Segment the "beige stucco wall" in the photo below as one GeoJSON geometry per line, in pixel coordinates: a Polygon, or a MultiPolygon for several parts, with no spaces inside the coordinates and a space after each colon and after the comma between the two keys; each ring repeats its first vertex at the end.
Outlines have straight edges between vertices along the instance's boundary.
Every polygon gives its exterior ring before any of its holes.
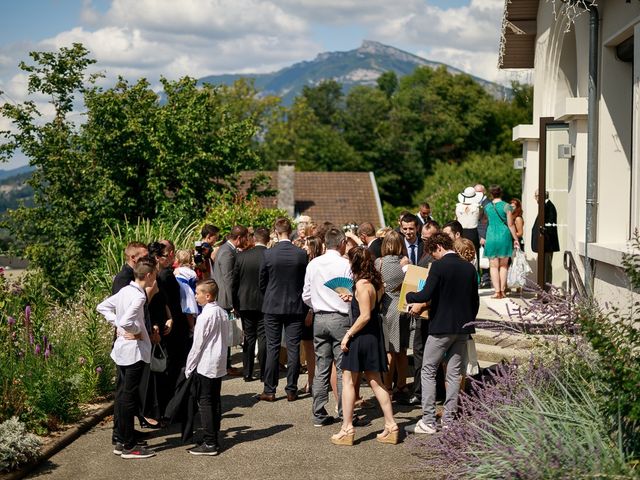
{"type": "MultiPolygon", "coordinates": [[[[632,164],[633,160],[632,141],[634,133],[640,139],[638,120],[633,125],[634,109],[632,64],[622,62],[615,57],[615,47],[604,42],[617,42],[634,23],[640,24],[640,2],[627,3],[623,0],[609,0],[598,5],[601,18],[600,50],[598,145],[598,197],[597,248],[590,249],[590,255],[598,259],[595,266],[594,291],[601,299],[617,298],[623,303],[628,302],[628,286],[619,262],[620,253],[627,250],[626,243],[631,235],[632,197],[632,164]]],[[[551,3],[541,1],[539,5],[534,78],[534,111],[531,127],[514,128],[514,136],[523,143],[523,156],[526,162],[523,186],[523,201],[527,247],[537,209],[533,194],[538,184],[539,117],[551,117],[568,122],[568,142],[575,146],[575,157],[567,163],[568,172],[557,172],[566,176],[567,190],[562,202],[566,211],[566,248],[573,252],[582,273],[582,258],[579,254],[584,253],[586,197],[587,139],[587,124],[586,109],[576,108],[577,103],[566,102],[567,98],[586,98],[588,94],[589,32],[589,13],[581,15],[567,34],[565,24],[555,20],[551,3]]],[[[562,255],[556,255],[554,262],[554,278],[562,269],[562,255]]],[[[527,255],[535,271],[536,255],[529,251],[527,255]]],[[[639,118],[640,99],[636,98],[635,117],[639,118]]],[[[636,63],[640,63],[640,57],[636,46],[636,63]]],[[[640,79],[637,73],[636,88],[640,79]]]]}

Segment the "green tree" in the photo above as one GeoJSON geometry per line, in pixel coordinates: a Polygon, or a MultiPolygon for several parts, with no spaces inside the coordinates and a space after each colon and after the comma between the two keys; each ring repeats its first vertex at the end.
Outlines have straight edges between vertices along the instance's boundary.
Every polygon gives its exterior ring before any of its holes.
{"type": "Polygon", "coordinates": [[[302,95],[320,123],[324,125],[329,125],[339,127],[341,124],[342,101],[343,97],[341,84],[332,79],[323,81],[316,86],[304,86],[301,95],[302,95]]]}
{"type": "Polygon", "coordinates": [[[34,208],[19,208],[10,215],[9,226],[15,235],[27,245],[26,254],[35,265],[43,268],[55,287],[70,293],[82,279],[81,273],[91,266],[99,253],[95,243],[106,234],[106,226],[139,217],[173,219],[181,217],[196,220],[204,216],[210,201],[221,193],[236,189],[238,171],[260,168],[260,159],[253,146],[259,127],[260,112],[247,109],[250,88],[244,85],[222,89],[206,85],[198,88],[195,80],[187,77],[174,82],[162,80],[167,100],[162,105],[144,78],[133,85],[121,79],[110,89],[100,89],[84,71],[94,61],[87,58],[88,52],[81,44],[53,53],[31,53],[35,66],[20,65],[29,75],[29,94],[48,94],[55,109],[54,119],[44,123],[39,122],[40,113],[32,100],[20,105],[5,104],[0,111],[13,122],[15,130],[2,132],[5,142],[0,147],[0,155],[6,160],[17,147],[22,150],[36,169],[30,182],[34,190],[34,208]],[[83,125],[75,125],[69,118],[77,93],[83,94],[87,120],[83,125]]]}
{"type": "Polygon", "coordinates": [[[521,195],[521,177],[520,170],[513,169],[513,161],[510,154],[497,155],[472,153],[462,163],[452,162],[438,162],[434,165],[433,173],[426,178],[422,190],[414,197],[414,204],[427,200],[432,208],[432,214],[437,221],[441,223],[455,219],[455,206],[457,202],[457,194],[466,187],[481,183],[488,187],[492,184],[499,184],[503,190],[503,199],[508,200],[521,195]]]}
{"type": "Polygon", "coordinates": [[[393,71],[387,71],[380,75],[376,81],[378,87],[389,99],[395,93],[398,87],[399,82],[396,73],[393,71]]]}

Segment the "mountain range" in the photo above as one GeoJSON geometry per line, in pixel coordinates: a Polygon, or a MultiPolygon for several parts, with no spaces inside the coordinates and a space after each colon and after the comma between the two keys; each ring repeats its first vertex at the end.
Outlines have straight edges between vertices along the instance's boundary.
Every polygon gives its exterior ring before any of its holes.
{"type": "MultiPolygon", "coordinates": [[[[314,60],[299,62],[272,73],[258,74],[227,74],[207,76],[199,79],[200,83],[231,85],[235,81],[241,78],[253,79],[256,87],[263,95],[275,95],[281,97],[284,105],[290,105],[305,85],[314,86],[325,80],[333,79],[342,84],[345,95],[355,85],[375,85],[378,77],[386,71],[393,71],[400,77],[410,74],[419,66],[426,66],[432,68],[443,66],[452,74],[466,73],[459,69],[439,62],[428,60],[396,48],[366,39],[359,48],[349,51],[320,53],[314,60]]],[[[497,98],[509,98],[512,89],[477,77],[471,76],[492,95],[497,98]]]]}

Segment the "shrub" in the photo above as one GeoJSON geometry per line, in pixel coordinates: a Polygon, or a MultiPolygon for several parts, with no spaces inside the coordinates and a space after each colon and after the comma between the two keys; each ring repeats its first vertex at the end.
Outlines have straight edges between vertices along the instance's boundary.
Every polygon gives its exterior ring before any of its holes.
{"type": "Polygon", "coordinates": [[[487,381],[474,383],[474,396],[462,395],[463,410],[460,418],[439,436],[412,441],[420,445],[419,455],[427,460],[430,468],[439,468],[433,474],[442,478],[504,479],[577,478],[607,477],[632,478],[633,470],[625,462],[625,456],[609,435],[609,424],[602,418],[597,390],[580,376],[579,370],[566,364],[546,365],[533,362],[527,367],[508,365],[502,367],[487,381]]]}
{"type": "Polygon", "coordinates": [[[220,228],[221,236],[228,234],[233,226],[240,225],[258,227],[262,226],[271,229],[278,217],[288,217],[286,210],[263,208],[260,204],[257,198],[248,199],[243,197],[234,197],[227,195],[220,198],[207,213],[203,223],[210,223],[215,225],[220,228]]]}
{"type": "Polygon", "coordinates": [[[46,294],[46,284],[38,274],[28,276],[21,285],[8,285],[4,279],[0,279],[0,302],[3,306],[0,317],[0,422],[16,415],[30,430],[43,434],[58,428],[59,424],[77,419],[80,414],[80,404],[91,400],[112,390],[114,369],[109,357],[111,338],[111,329],[107,323],[99,320],[95,311],[97,300],[96,294],[84,289],[78,292],[75,299],[64,304],[55,302],[46,294]]]}
{"type": "Polygon", "coordinates": [[[16,468],[20,465],[35,459],[38,455],[41,444],[40,440],[36,437],[26,432],[24,424],[19,421],[15,416],[0,424],[0,472],[9,471],[16,468]]]}

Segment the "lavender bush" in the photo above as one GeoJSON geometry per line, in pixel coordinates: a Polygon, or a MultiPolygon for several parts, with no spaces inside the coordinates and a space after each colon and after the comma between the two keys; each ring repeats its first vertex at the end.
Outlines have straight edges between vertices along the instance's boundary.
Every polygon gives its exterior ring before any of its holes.
{"type": "MultiPolygon", "coordinates": [[[[434,478],[507,478],[528,479],[551,478],[638,478],[640,474],[640,343],[639,302],[633,303],[628,312],[606,305],[600,306],[593,300],[566,296],[552,288],[550,292],[536,291],[537,299],[513,308],[508,317],[498,322],[478,322],[481,327],[496,329],[498,338],[506,332],[535,333],[540,342],[527,365],[505,364],[481,381],[472,381],[471,394],[461,394],[461,412],[458,420],[439,435],[409,440],[434,478]]],[[[632,292],[640,290],[640,254],[629,254],[623,257],[632,292]]],[[[636,233],[633,247],[640,252],[640,241],[636,233]]]]}

